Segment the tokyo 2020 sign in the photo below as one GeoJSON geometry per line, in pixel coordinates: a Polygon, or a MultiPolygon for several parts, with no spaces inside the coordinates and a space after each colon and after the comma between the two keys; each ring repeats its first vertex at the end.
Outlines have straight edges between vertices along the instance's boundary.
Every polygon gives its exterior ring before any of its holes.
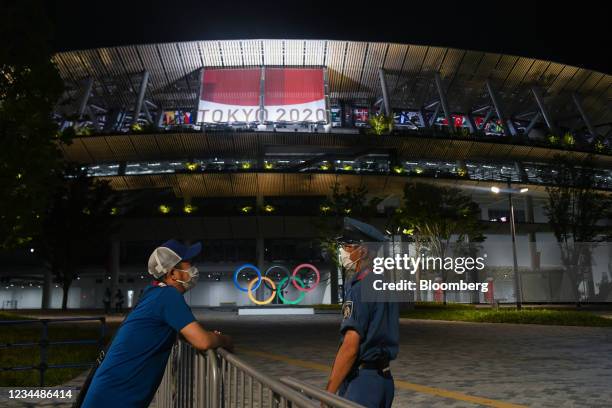
{"type": "Polygon", "coordinates": [[[251,264],[245,264],[236,269],[233,275],[233,282],[236,288],[242,292],[246,292],[250,300],[257,305],[266,305],[271,303],[277,295],[283,304],[292,305],[300,303],[305,298],[305,293],[314,290],[319,283],[320,279],[320,272],[314,265],[306,263],[296,265],[291,274],[285,266],[281,265],[273,265],[268,268],[263,275],[258,267],[251,264]],[[311,286],[308,288],[301,278],[297,276],[298,272],[302,269],[309,269],[315,273],[315,280],[311,286]],[[260,301],[255,298],[253,292],[257,290],[263,281],[265,282],[271,290],[271,295],[266,299],[260,301]],[[246,288],[240,285],[238,278],[241,272],[251,270],[255,272],[257,276],[249,281],[246,288]],[[301,293],[296,299],[290,300],[285,298],[282,292],[290,283],[301,293]],[[286,276],[278,282],[278,286],[269,276],[274,271],[282,271],[286,276]]]}

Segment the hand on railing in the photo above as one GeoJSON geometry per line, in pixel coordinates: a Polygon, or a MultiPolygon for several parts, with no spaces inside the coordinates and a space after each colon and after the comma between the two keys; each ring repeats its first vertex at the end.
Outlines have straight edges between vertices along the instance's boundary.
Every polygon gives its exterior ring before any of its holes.
{"type": "Polygon", "coordinates": [[[221,337],[222,343],[221,347],[232,353],[234,352],[234,347],[233,340],[230,336],[224,335],[219,331],[214,330],[214,333],[221,337]]]}

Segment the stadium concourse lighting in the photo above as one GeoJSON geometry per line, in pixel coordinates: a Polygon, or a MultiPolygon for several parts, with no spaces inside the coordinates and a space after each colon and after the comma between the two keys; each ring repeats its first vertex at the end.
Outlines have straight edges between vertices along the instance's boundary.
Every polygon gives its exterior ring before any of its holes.
{"type": "Polygon", "coordinates": [[[522,304],[522,299],[520,279],[518,271],[518,265],[516,247],[516,231],[514,211],[512,196],[513,193],[524,193],[528,192],[528,188],[525,187],[518,190],[511,187],[511,180],[508,176],[507,180],[507,188],[503,190],[496,186],[491,186],[491,191],[496,194],[498,194],[503,191],[508,193],[510,220],[512,246],[513,260],[513,267],[515,291],[516,305],[517,310],[521,310],[522,304]]]}

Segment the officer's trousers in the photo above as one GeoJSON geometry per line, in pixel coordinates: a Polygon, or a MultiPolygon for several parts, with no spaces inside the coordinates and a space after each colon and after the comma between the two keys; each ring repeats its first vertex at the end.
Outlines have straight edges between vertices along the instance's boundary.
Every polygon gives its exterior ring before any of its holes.
{"type": "Polygon", "coordinates": [[[390,408],[394,397],[394,382],[392,376],[384,377],[375,369],[359,369],[349,375],[347,379],[342,384],[339,391],[340,396],[369,408],[390,408]]]}

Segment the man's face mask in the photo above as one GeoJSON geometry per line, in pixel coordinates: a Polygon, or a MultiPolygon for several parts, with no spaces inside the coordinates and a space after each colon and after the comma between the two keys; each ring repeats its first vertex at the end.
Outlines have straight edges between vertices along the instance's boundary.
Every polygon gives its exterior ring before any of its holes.
{"type": "Polygon", "coordinates": [[[186,291],[187,291],[196,286],[199,277],[199,273],[198,269],[194,266],[191,266],[191,267],[185,270],[184,269],[174,268],[176,270],[187,273],[190,277],[189,280],[183,281],[185,280],[175,280],[180,283],[186,291]]]}
{"type": "Polygon", "coordinates": [[[366,251],[363,247],[359,246],[352,247],[341,245],[339,251],[340,261],[342,266],[346,272],[347,275],[351,275],[357,272],[357,265],[359,261],[365,258],[366,251]]]}

